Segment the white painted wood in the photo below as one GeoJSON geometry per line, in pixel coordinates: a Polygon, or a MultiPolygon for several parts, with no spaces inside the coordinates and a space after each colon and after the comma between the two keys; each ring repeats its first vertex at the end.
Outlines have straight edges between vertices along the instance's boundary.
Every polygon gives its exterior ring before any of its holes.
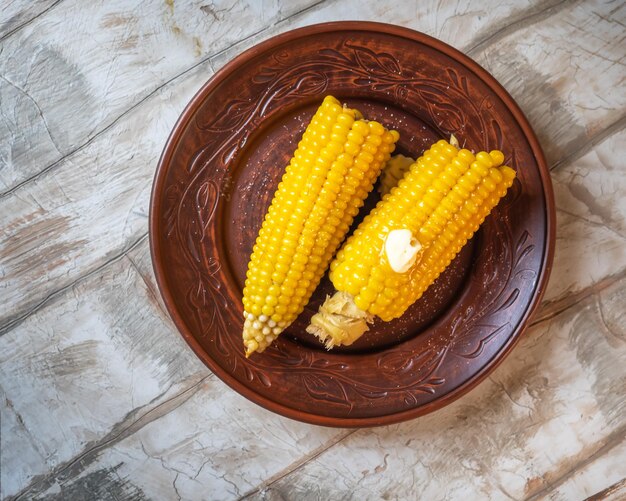
{"type": "Polygon", "coordinates": [[[0,498],[28,489],[23,498],[48,495],[58,498],[163,499],[234,499],[252,492],[252,499],[401,498],[507,498],[581,499],[620,481],[625,425],[626,288],[624,151],[623,110],[623,2],[491,2],[478,6],[463,2],[411,2],[400,7],[393,1],[212,2],[154,1],[139,7],[131,2],[78,2],[65,0],[44,13],[47,4],[10,3],[13,12],[36,18],[3,41],[0,62],[0,192],[35,176],[0,201],[0,445],[0,498]],[[353,432],[312,427],[276,416],[239,397],[202,366],[173,328],[155,288],[146,237],[148,196],[157,158],[176,118],[193,93],[215,70],[251,44],[297,26],[348,18],[393,22],[432,34],[470,53],[510,90],[536,128],[552,164],[558,210],[558,244],[553,274],[538,322],[491,378],[456,403],[432,415],[398,426],[353,432]]]}
{"type": "Polygon", "coordinates": [[[315,0],[299,0],[286,3],[226,0],[212,2],[151,0],[140,4],[123,0],[94,1],[66,0],[3,42],[3,49],[0,55],[0,117],[0,193],[5,191],[34,175],[86,142],[128,110],[166,82],[237,41],[260,31],[311,4],[315,0]],[[30,123],[35,124],[35,130],[31,130],[30,123]]]}
{"type": "Polygon", "coordinates": [[[290,420],[264,410],[241,397],[216,379],[210,379],[202,384],[193,397],[167,415],[148,424],[128,438],[106,449],[93,464],[88,464],[74,482],[69,482],[61,488],[61,494],[79,489],[90,476],[102,475],[104,485],[123,484],[126,490],[140,492],[149,499],[208,499],[217,501],[236,499],[260,485],[265,479],[270,478],[299,460],[331,445],[349,432],[307,425],[290,420]],[[119,465],[115,472],[110,471],[119,465]]]}
{"type": "Polygon", "coordinates": [[[624,438],[605,454],[593,459],[581,469],[577,471],[562,484],[537,497],[537,501],[569,501],[573,499],[585,499],[599,493],[606,489],[597,490],[599,486],[615,486],[596,500],[601,501],[620,501],[626,498],[626,461],[626,441],[624,438]]]}
{"type": "Polygon", "coordinates": [[[621,275],[626,269],[626,164],[623,159],[623,153],[626,149],[626,130],[622,130],[603,142],[583,157],[552,172],[557,209],[557,240],[552,276],[544,300],[553,302],[581,292],[608,277],[621,275]]]}
{"type": "Polygon", "coordinates": [[[575,3],[571,8],[564,8],[554,15],[523,30],[517,30],[481,51],[470,54],[482,65],[511,93],[527,116],[539,138],[548,161],[552,165],[600,131],[623,117],[626,106],[626,86],[624,82],[626,55],[624,49],[623,26],[626,15],[626,4],[619,0],[610,1],[594,0],[575,3]]]}
{"type": "Polygon", "coordinates": [[[53,292],[52,285],[58,289],[65,287],[89,270],[93,270],[124,250],[146,233],[150,190],[158,158],[169,134],[183,108],[210,74],[210,69],[206,66],[195,70],[185,82],[165,88],[150,98],[143,109],[134,111],[91,144],[63,161],[58,168],[43,175],[34,183],[24,187],[0,202],[0,225],[4,230],[0,238],[0,253],[4,256],[0,281],[5,300],[0,306],[0,324],[4,325],[40,303],[53,292]]]}
{"type": "Polygon", "coordinates": [[[7,494],[15,492],[22,486],[26,485],[34,474],[48,472],[45,454],[41,451],[32,433],[27,427],[20,413],[14,409],[12,400],[8,398],[4,391],[0,391],[0,444],[1,448],[0,461],[0,497],[4,498],[7,494]],[[20,451],[18,456],[15,451],[20,451]]]}
{"type": "Polygon", "coordinates": [[[41,0],[37,1],[27,0],[5,0],[0,7],[0,41],[19,29],[26,24],[44,13],[49,9],[55,6],[58,0],[41,0]]]}
{"type": "Polygon", "coordinates": [[[70,459],[110,432],[117,423],[131,422],[148,410],[154,398],[163,400],[210,374],[175,331],[167,315],[155,303],[153,294],[128,258],[124,258],[107,268],[105,272],[76,285],[62,295],[52,300],[49,306],[27,319],[22,325],[3,336],[0,357],[0,377],[5,403],[10,410],[7,433],[15,451],[33,449],[37,454],[10,454],[3,440],[3,472],[25,472],[6,478],[2,486],[4,495],[18,492],[34,476],[70,459]],[[44,463],[31,464],[38,457],[44,458],[44,463]],[[13,437],[12,430],[20,433],[13,437]]]}
{"type": "MultiPolygon", "coordinates": [[[[146,475],[138,477],[137,486],[155,500],[162,489],[171,489],[176,475],[179,471],[189,481],[203,468],[192,484],[201,486],[210,499],[219,499],[230,487],[233,493],[252,489],[299,458],[344,435],[345,431],[312,427],[279,417],[249,402],[228,388],[203,366],[176,332],[155,293],[147,240],[101,274],[78,284],[1,339],[6,348],[0,355],[0,373],[8,415],[2,431],[10,434],[14,450],[29,451],[26,455],[6,455],[6,470],[21,473],[7,477],[3,483],[3,495],[12,495],[24,488],[34,476],[66,464],[71,458],[104,444],[107,451],[104,458],[113,457],[116,466],[120,457],[134,457],[136,461],[152,463],[169,471],[156,473],[145,464],[146,475]],[[108,451],[129,427],[132,433],[129,444],[108,451]],[[233,472],[222,471],[227,460],[233,472]],[[23,380],[30,380],[29,389],[24,389],[23,380]],[[237,463],[241,457],[247,458],[245,463],[237,463]]],[[[101,458],[87,454],[73,469],[75,476],[103,470],[101,458]]],[[[106,481],[125,474],[125,470],[116,470],[106,481]]],[[[28,498],[38,493],[36,489],[27,493],[28,498]]],[[[64,494],[64,499],[71,499],[71,490],[64,494]]],[[[60,488],[54,483],[44,490],[60,488]]]]}
{"type": "Polygon", "coordinates": [[[75,0],[66,0],[51,12],[8,40],[0,57],[0,71],[5,79],[0,81],[0,104],[19,101],[21,112],[15,116],[7,109],[0,125],[0,145],[6,145],[0,152],[0,193],[5,191],[36,174],[95,136],[127,110],[167,81],[213,54],[217,54],[237,41],[258,33],[250,39],[255,41],[293,26],[343,19],[381,20],[414,28],[439,37],[458,47],[470,47],[503,25],[545,9],[549,2],[496,2],[478,7],[449,3],[440,6],[434,0],[397,9],[391,2],[327,2],[306,15],[277,27],[274,23],[317,3],[312,0],[300,0],[296,2],[242,2],[226,0],[217,3],[195,2],[171,3],[154,0],[141,8],[153,12],[151,16],[139,16],[132,3],[122,1],[81,3],[79,8],[75,0]],[[56,27],[72,16],[72,28],[77,36],[70,37],[56,27]],[[24,136],[19,130],[25,127],[24,115],[29,116],[28,124],[34,124],[37,129],[24,136]],[[78,107],[84,111],[79,114],[70,111],[78,107]],[[55,79],[46,78],[51,74],[57,75],[55,79]],[[67,101],[75,103],[68,108],[67,101]]]}
{"type": "Polygon", "coordinates": [[[626,356],[626,331],[619,321],[624,312],[617,308],[626,298],[626,281],[621,282],[560,315],[530,329],[514,352],[491,377],[463,399],[430,416],[399,425],[350,433],[299,424],[266,412],[226,388],[214,377],[194,386],[191,396],[137,425],[137,430],[74,467],[74,479],[62,483],[54,482],[43,492],[67,495],[81,490],[94,478],[123,491],[142,493],[149,498],[195,499],[204,495],[212,499],[233,499],[259,488],[253,499],[332,499],[356,497],[367,499],[420,497],[434,499],[447,493],[452,500],[462,495],[491,499],[551,496],[553,491],[560,493],[594,493],[616,480],[622,470],[619,459],[626,430],[622,419],[626,398],[619,390],[626,382],[619,360],[626,356]],[[280,470],[314,457],[267,488],[262,485],[263,480],[281,476],[280,470]],[[316,457],[318,451],[347,436],[343,441],[316,457]],[[570,475],[581,464],[581,479],[570,475]],[[597,456],[597,462],[589,466],[588,459],[597,456]],[[564,487],[551,488],[554,482],[564,487]]]}
{"type": "Polygon", "coordinates": [[[296,16],[265,31],[233,46],[215,57],[215,67],[221,66],[241,51],[269,37],[289,29],[323,22],[356,20],[389,23],[407,27],[438,38],[462,51],[469,51],[478,44],[487,41],[492,34],[530,18],[559,3],[555,0],[549,2],[528,0],[520,1],[484,2],[479,5],[468,2],[442,2],[435,0],[424,1],[414,0],[399,5],[391,1],[326,0],[301,16],[296,16]]]}

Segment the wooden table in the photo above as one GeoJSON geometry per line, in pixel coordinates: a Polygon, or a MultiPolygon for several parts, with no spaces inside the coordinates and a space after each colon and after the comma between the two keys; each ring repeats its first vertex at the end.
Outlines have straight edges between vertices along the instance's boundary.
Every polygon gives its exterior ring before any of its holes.
{"type": "Polygon", "coordinates": [[[149,0],[145,1],[5,0],[0,8],[0,319],[1,497],[21,499],[359,499],[531,499],[574,500],[596,495],[622,499],[626,494],[626,75],[624,71],[626,6],[623,1],[486,0],[472,7],[469,2],[369,0],[217,1],[149,0]],[[531,327],[506,361],[474,391],[439,412],[399,425],[373,429],[330,429],[298,423],[263,410],[232,391],[199,362],[178,334],[163,307],[153,278],[147,236],[149,194],[156,164],[168,134],[188,100],[213,73],[241,51],[266,38],[298,26],[338,19],[376,20],[410,27],[434,36],[462,50],[490,71],[517,100],[538,134],[551,167],[557,202],[557,250],[549,289],[531,327]]]}

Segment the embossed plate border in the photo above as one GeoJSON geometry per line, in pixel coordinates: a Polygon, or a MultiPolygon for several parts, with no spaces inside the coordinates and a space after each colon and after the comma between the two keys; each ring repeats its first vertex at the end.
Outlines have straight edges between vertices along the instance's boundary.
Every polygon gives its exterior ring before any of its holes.
{"type": "Polygon", "coordinates": [[[217,72],[199,91],[182,114],[165,146],[154,180],[150,212],[150,244],[156,279],[166,306],[179,331],[200,359],[219,377],[242,395],[270,410],[295,419],[321,425],[348,427],[380,425],[403,421],[443,407],[471,389],[492,371],[513,347],[543,295],[553,259],[555,222],[554,199],[549,173],[541,148],[526,118],[509,94],[479,64],[442,42],[409,29],[377,23],[343,22],[310,26],[279,35],[245,51],[217,72]],[[379,352],[359,355],[324,353],[281,337],[266,353],[244,360],[240,342],[241,310],[231,271],[221,263],[227,260],[219,228],[222,202],[232,175],[228,168],[241,153],[256,128],[283,107],[294,107],[332,92],[355,98],[382,99],[413,110],[434,125],[442,136],[462,130],[471,147],[498,147],[507,153],[507,161],[518,167],[519,181],[480,232],[476,259],[468,283],[453,309],[418,337],[379,352]],[[261,59],[264,68],[247,77],[250,85],[241,85],[240,96],[220,103],[210,99],[221,87],[233,82],[261,59]],[[301,61],[293,51],[311,41],[330,38],[337,40],[301,61]],[[423,68],[400,63],[397,49],[422,57],[423,68]],[[535,215],[534,227],[523,218],[526,211],[535,215]]]}

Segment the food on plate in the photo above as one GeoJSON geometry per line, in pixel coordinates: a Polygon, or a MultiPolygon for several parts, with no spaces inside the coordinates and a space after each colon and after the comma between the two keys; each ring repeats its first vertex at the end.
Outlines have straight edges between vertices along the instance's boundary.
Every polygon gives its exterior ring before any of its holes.
{"type": "Polygon", "coordinates": [[[346,235],[354,217],[372,188],[395,146],[400,135],[395,131],[389,131],[378,122],[365,120],[358,111],[344,106],[332,96],[327,96],[311,120],[283,176],[266,215],[254,246],[248,267],[243,295],[244,316],[243,341],[247,355],[265,350],[282,331],[291,324],[302,311],[326,270],[335,252],[346,235]]]}
{"type": "Polygon", "coordinates": [[[350,345],[364,333],[375,317],[388,321],[400,317],[426,290],[446,268],[511,186],[516,175],[514,170],[502,164],[504,156],[500,151],[480,152],[475,155],[467,149],[460,149],[444,140],[440,140],[424,153],[410,168],[396,187],[386,194],[343,245],[330,267],[330,279],[338,292],[327,300],[313,317],[307,331],[317,336],[329,349],[338,345],[350,345]]]}

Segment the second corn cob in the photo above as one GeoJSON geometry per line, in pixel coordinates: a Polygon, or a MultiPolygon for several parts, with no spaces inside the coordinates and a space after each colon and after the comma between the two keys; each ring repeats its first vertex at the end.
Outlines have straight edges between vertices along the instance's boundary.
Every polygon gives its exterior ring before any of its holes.
{"type": "Polygon", "coordinates": [[[442,140],[434,145],[414,163],[399,184],[376,206],[342,248],[331,265],[330,277],[338,293],[326,301],[311,321],[308,331],[318,336],[328,347],[351,344],[368,329],[367,325],[376,315],[386,322],[399,317],[418,299],[448,265],[512,184],[516,172],[508,167],[501,165],[504,157],[500,151],[473,153],[442,140]]]}
{"type": "Polygon", "coordinates": [[[293,156],[279,185],[258,235],[249,263],[243,297],[244,313],[243,340],[247,356],[256,351],[262,351],[301,313],[328,266],[332,257],[394,148],[399,135],[396,131],[388,131],[378,122],[363,120],[359,112],[342,106],[334,97],[328,96],[314,115],[293,156]]]}

